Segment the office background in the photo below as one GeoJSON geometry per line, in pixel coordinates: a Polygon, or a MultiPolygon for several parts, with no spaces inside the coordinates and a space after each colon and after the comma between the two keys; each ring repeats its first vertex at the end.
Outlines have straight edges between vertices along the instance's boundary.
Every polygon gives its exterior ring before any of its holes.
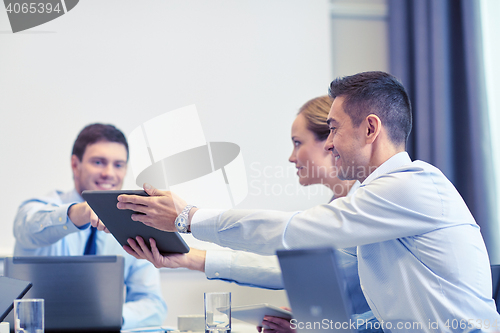
{"type": "MultiPolygon", "coordinates": [[[[207,141],[228,141],[240,146],[246,169],[249,191],[247,198],[237,207],[246,208],[303,209],[328,200],[331,195],[323,186],[302,187],[298,184],[295,167],[287,161],[291,152],[290,127],[300,106],[311,98],[325,94],[332,77],[368,70],[387,70],[387,7],[384,1],[362,1],[352,7],[343,1],[333,4],[326,0],[304,1],[194,1],[98,1],[86,0],[64,15],[50,22],[26,31],[12,34],[5,9],[0,9],[0,95],[0,106],[2,110],[0,157],[2,155],[1,174],[4,189],[1,205],[4,216],[0,225],[0,254],[10,254],[13,246],[12,223],[19,203],[32,196],[42,195],[54,189],[69,190],[73,185],[70,164],[71,148],[78,132],[86,125],[93,122],[113,123],[126,134],[151,118],[190,104],[196,104],[207,141]]],[[[123,188],[137,188],[130,167],[123,188]]]]}
{"type": "MultiPolygon", "coordinates": [[[[293,166],[287,160],[291,151],[290,126],[300,106],[310,98],[325,94],[332,78],[368,70],[383,70],[404,76],[405,84],[418,79],[405,74],[415,74],[415,69],[395,61],[395,25],[414,21],[414,28],[406,27],[411,35],[419,25],[414,12],[435,13],[431,7],[437,3],[451,3],[437,0],[421,1],[425,7],[396,9],[397,5],[412,3],[405,0],[239,0],[187,1],[81,0],[74,9],[56,20],[23,32],[12,34],[4,8],[0,8],[0,106],[3,120],[0,124],[0,144],[2,190],[0,234],[0,256],[11,255],[13,246],[12,223],[19,203],[32,196],[42,195],[54,189],[70,190],[73,185],[70,164],[71,145],[81,127],[93,122],[113,123],[126,134],[149,119],[186,105],[196,104],[207,141],[224,141],[236,143],[241,147],[249,186],[249,196],[237,207],[300,210],[328,200],[331,194],[320,186],[299,187],[293,166]]],[[[174,326],[177,314],[202,313],[201,293],[211,290],[233,290],[233,304],[238,305],[265,302],[281,306],[287,303],[285,292],[251,289],[221,282],[207,281],[200,272],[162,270],[163,292],[170,309],[166,323],[174,326]]],[[[496,194],[497,178],[491,171],[487,192],[480,190],[489,210],[498,202],[496,194]]],[[[495,246],[498,232],[496,211],[489,211],[486,217],[489,242],[495,246]]],[[[417,143],[412,143],[412,157],[435,163],[440,154],[426,155],[418,151],[417,143]]],[[[137,188],[129,169],[123,188],[137,188]]],[[[444,160],[446,166],[460,159],[458,147],[452,160],[444,160]]],[[[485,154],[495,150],[493,143],[488,142],[485,154]]],[[[434,25],[423,35],[432,37],[434,25]]],[[[493,170],[495,161],[488,161],[486,166],[493,170]]],[[[468,177],[467,173],[459,174],[458,178],[468,177]]],[[[433,38],[435,44],[443,41],[433,38]]]]}
{"type": "MultiPolygon", "coordinates": [[[[18,205],[31,196],[42,195],[54,189],[69,190],[73,186],[70,164],[71,145],[82,127],[91,122],[113,123],[126,134],[147,120],[179,107],[196,104],[207,141],[228,141],[240,145],[247,172],[249,195],[238,207],[300,210],[328,200],[332,195],[321,186],[305,188],[298,185],[295,167],[287,161],[291,152],[290,127],[300,106],[311,98],[325,94],[332,77],[367,70],[387,70],[387,8],[384,1],[362,1],[352,6],[343,2],[333,4],[326,0],[222,1],[161,1],[85,0],[60,18],[24,32],[12,35],[5,10],[0,8],[0,106],[5,119],[1,123],[1,177],[5,190],[1,203],[4,216],[0,225],[0,253],[10,255],[13,247],[12,224],[18,205]]],[[[202,313],[202,295],[205,290],[233,290],[233,305],[266,302],[281,306],[288,304],[284,291],[257,290],[221,282],[207,281],[203,274],[198,272],[163,270],[163,292],[169,308],[166,324],[175,325],[177,314],[202,313]]],[[[129,169],[124,188],[137,188],[129,169]]]]}

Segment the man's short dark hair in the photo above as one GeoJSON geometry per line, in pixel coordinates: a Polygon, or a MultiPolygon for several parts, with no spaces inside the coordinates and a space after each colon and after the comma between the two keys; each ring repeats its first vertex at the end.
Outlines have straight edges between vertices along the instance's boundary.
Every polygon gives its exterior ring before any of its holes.
{"type": "Polygon", "coordinates": [[[127,141],[123,133],[114,126],[109,124],[105,124],[95,123],[96,124],[91,124],[82,129],[74,143],[72,151],[72,155],[77,156],[80,161],[82,160],[85,150],[87,146],[95,143],[104,141],[107,142],[114,142],[123,144],[125,146],[127,153],[127,159],[128,161],[129,150],[127,141]]]}
{"type": "Polygon", "coordinates": [[[383,125],[387,130],[390,140],[396,145],[405,145],[412,127],[412,120],[410,100],[403,85],[393,76],[387,73],[375,71],[373,72],[365,72],[337,79],[331,82],[329,89],[329,96],[334,99],[337,97],[344,97],[343,105],[344,111],[350,118],[354,126],[358,127],[365,118],[370,114],[374,114],[379,117],[383,125]]]}

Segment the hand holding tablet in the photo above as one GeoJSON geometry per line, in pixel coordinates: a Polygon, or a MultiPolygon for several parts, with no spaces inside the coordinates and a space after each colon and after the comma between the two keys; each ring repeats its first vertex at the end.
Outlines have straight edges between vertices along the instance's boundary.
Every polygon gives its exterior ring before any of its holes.
{"type": "Polygon", "coordinates": [[[129,238],[135,239],[136,236],[141,236],[149,245],[149,239],[154,238],[160,253],[185,253],[189,252],[189,248],[180,235],[176,232],[170,232],[162,231],[146,225],[140,222],[132,221],[131,216],[137,212],[129,210],[118,209],[117,206],[118,201],[117,197],[122,194],[149,196],[144,190],[115,190],[111,191],[83,191],[82,196],[110,232],[122,246],[128,245],[127,240],[129,238]]]}

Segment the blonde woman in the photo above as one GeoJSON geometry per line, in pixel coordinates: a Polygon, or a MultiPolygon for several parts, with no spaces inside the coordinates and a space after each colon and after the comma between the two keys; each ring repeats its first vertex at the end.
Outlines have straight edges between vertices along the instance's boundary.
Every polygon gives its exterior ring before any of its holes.
{"type": "MultiPolygon", "coordinates": [[[[136,241],[129,240],[130,247],[125,247],[126,251],[135,257],[149,260],[158,268],[162,267],[175,268],[183,267],[204,272],[208,279],[218,279],[249,286],[272,289],[283,289],[283,283],[278,261],[276,256],[264,256],[242,251],[224,250],[211,250],[205,251],[192,248],[188,254],[161,255],[157,249],[154,239],[150,240],[152,251],[148,250],[143,240],[139,237],[136,241]]],[[[302,186],[321,184],[333,191],[332,200],[345,196],[352,192],[359,186],[359,182],[340,180],[337,176],[338,171],[334,165],[331,153],[324,149],[325,141],[329,133],[329,128],[326,121],[332,102],[327,95],[310,100],[301,107],[292,125],[291,134],[293,149],[288,161],[296,165],[299,182],[302,186]]],[[[364,313],[370,310],[360,288],[357,272],[356,248],[339,250],[339,255],[344,274],[348,282],[347,287],[352,298],[354,313],[364,313]]],[[[267,328],[263,332],[292,332],[289,322],[280,318],[266,317],[263,326],[267,328]]]]}

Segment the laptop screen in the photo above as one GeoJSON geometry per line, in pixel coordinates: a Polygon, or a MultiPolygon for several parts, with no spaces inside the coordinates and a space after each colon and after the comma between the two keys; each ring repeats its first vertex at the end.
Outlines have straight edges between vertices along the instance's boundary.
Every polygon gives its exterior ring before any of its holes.
{"type": "Polygon", "coordinates": [[[342,275],[338,272],[336,260],[335,250],[331,248],[319,248],[317,249],[283,250],[277,252],[283,276],[284,285],[295,317],[291,322],[291,327],[296,329],[300,332],[322,332],[327,331],[356,333],[356,322],[352,317],[352,306],[348,297],[342,275]]]}
{"type": "Polygon", "coordinates": [[[1,323],[4,319],[10,312],[13,308],[13,301],[16,299],[22,298],[26,293],[32,286],[31,282],[11,278],[4,276],[0,276],[0,321],[1,323]]]}
{"type": "MultiPolygon", "coordinates": [[[[61,256],[47,257],[10,257],[4,259],[4,274],[9,277],[31,281],[33,285],[32,289],[26,294],[25,298],[43,298],[45,302],[45,331],[86,331],[115,332],[120,330],[122,322],[122,312],[124,293],[124,258],[120,256],[61,256]]],[[[7,317],[13,327],[12,314],[7,317]]]]}

